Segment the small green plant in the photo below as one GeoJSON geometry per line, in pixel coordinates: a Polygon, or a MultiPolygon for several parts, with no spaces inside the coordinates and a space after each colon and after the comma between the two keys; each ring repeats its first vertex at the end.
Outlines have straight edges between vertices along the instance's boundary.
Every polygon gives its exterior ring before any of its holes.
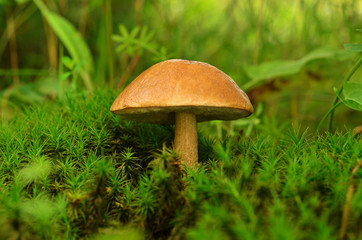
{"type": "MultiPolygon", "coordinates": [[[[334,114],[335,109],[343,103],[346,106],[350,108],[358,111],[362,111],[362,82],[349,82],[349,81],[353,75],[359,68],[362,64],[362,56],[360,56],[358,60],[344,79],[342,85],[339,89],[335,88],[334,87],[334,91],[336,95],[331,107],[324,116],[317,128],[318,133],[323,124],[329,115],[328,130],[330,131],[332,130],[332,126],[334,114]],[[343,91],[344,97],[341,96],[343,91]]],[[[355,52],[362,53],[362,44],[345,44],[345,50],[355,52]]],[[[360,28],[358,31],[362,32],[360,28]]]]}
{"type": "Polygon", "coordinates": [[[59,98],[63,98],[64,93],[68,85],[70,85],[70,86],[69,90],[74,92],[78,90],[79,89],[78,78],[81,72],[82,63],[77,63],[72,59],[64,55],[61,59],[59,69],[59,80],[58,78],[59,84],[59,92],[58,94],[59,98]],[[64,72],[63,67],[63,65],[66,69],[64,72]],[[66,83],[68,79],[69,83],[66,83]]]}
{"type": "Polygon", "coordinates": [[[120,24],[119,27],[119,34],[114,34],[112,38],[118,45],[115,49],[116,53],[123,53],[123,59],[127,58],[131,58],[129,63],[119,82],[119,86],[122,87],[126,84],[127,79],[130,75],[134,69],[137,64],[140,57],[146,52],[150,53],[153,59],[153,61],[157,62],[165,60],[171,56],[167,52],[165,47],[160,45],[156,43],[153,39],[155,32],[149,29],[145,26],[142,27],[138,26],[134,27],[130,32],[124,25],[120,24]]]}
{"type": "Polygon", "coordinates": [[[119,34],[113,35],[113,40],[118,43],[117,49],[115,49],[117,53],[125,52],[128,56],[133,56],[137,53],[141,57],[145,51],[152,53],[156,61],[160,61],[165,60],[168,58],[165,48],[160,46],[153,41],[153,39],[155,32],[150,30],[145,26],[142,27],[138,26],[134,27],[130,32],[124,25],[119,25],[119,34]]]}
{"type": "Polygon", "coordinates": [[[123,176],[129,179],[131,179],[139,174],[139,173],[142,168],[141,164],[140,166],[141,159],[135,156],[135,152],[132,151],[132,148],[126,148],[121,154],[121,156],[119,160],[119,163],[117,163],[117,167],[122,175],[123,176]]]}

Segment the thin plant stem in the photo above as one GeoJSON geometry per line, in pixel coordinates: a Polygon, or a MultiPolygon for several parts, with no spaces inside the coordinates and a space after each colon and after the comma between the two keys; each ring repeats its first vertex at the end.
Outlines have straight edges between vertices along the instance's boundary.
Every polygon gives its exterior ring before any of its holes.
{"type": "MultiPolygon", "coordinates": [[[[317,129],[317,133],[318,133],[321,127],[328,116],[330,115],[328,127],[328,130],[331,131],[332,129],[332,124],[334,115],[334,111],[337,106],[338,104],[339,106],[339,99],[337,95],[336,95],[332,105],[319,124],[317,129]]],[[[339,94],[341,94],[343,90],[343,86],[345,82],[348,82],[353,75],[355,73],[362,63],[362,56],[361,56],[348,74],[344,79],[342,83],[342,85],[338,91],[339,94]]]]}
{"type": "Polygon", "coordinates": [[[44,18],[42,18],[43,20],[44,28],[47,41],[48,56],[50,68],[54,72],[58,65],[58,42],[57,37],[53,30],[48,23],[44,18]]]}
{"type": "Polygon", "coordinates": [[[106,0],[105,4],[106,24],[107,45],[108,54],[109,74],[109,82],[111,87],[114,87],[114,58],[112,40],[112,0],[106,0]]]}
{"type": "Polygon", "coordinates": [[[362,165],[362,161],[358,159],[357,162],[357,164],[353,169],[349,178],[349,182],[347,191],[346,198],[343,210],[340,233],[339,238],[341,240],[345,240],[346,238],[347,227],[348,223],[350,208],[351,203],[354,191],[355,191],[355,184],[353,183],[354,177],[357,171],[362,165]]]}
{"type": "Polygon", "coordinates": [[[144,4],[144,0],[137,0],[134,2],[135,14],[137,25],[138,25],[142,26],[143,24],[143,15],[142,13],[144,4]]]}
{"type": "Polygon", "coordinates": [[[297,127],[299,125],[298,116],[298,96],[296,94],[292,94],[294,95],[291,95],[291,120],[293,124],[293,127],[297,127]]]}
{"type": "Polygon", "coordinates": [[[1,57],[4,52],[6,46],[7,46],[9,38],[8,40],[8,37],[9,33],[12,34],[12,31],[15,31],[35,13],[37,9],[32,3],[31,5],[24,10],[23,11],[22,13],[16,16],[14,16],[14,28],[9,30],[7,25],[6,28],[0,38],[0,55],[1,57]]]}
{"type": "Polygon", "coordinates": [[[253,59],[253,63],[257,65],[260,51],[260,46],[262,42],[261,39],[261,32],[263,21],[264,14],[265,2],[264,0],[261,0],[261,6],[258,14],[257,21],[256,38],[254,48],[253,59]]]}
{"type": "Polygon", "coordinates": [[[88,7],[88,0],[82,0],[81,3],[82,9],[81,14],[79,20],[79,28],[78,26],[79,31],[82,36],[85,36],[87,23],[88,19],[89,12],[88,7]]]}
{"type": "Polygon", "coordinates": [[[139,57],[138,50],[133,56],[124,73],[121,77],[121,78],[118,85],[119,88],[123,88],[127,82],[128,77],[131,75],[139,60],[139,57]]]}
{"type": "Polygon", "coordinates": [[[65,12],[67,8],[67,0],[58,0],[59,10],[59,14],[62,16],[64,16],[65,12]]]}
{"type": "MultiPolygon", "coordinates": [[[[343,81],[343,83],[338,92],[339,96],[341,94],[343,90],[343,86],[345,82],[349,81],[352,76],[360,66],[362,63],[362,55],[353,67],[349,73],[343,81]]],[[[332,129],[332,124],[334,113],[334,111],[332,111],[330,115],[328,127],[328,130],[331,131],[332,129]]],[[[332,106],[338,103],[339,99],[337,95],[336,95],[332,106]]]]}
{"type": "Polygon", "coordinates": [[[320,130],[323,124],[331,112],[335,110],[336,108],[342,104],[342,102],[340,102],[332,106],[329,110],[324,116],[320,122],[317,128],[317,132],[316,130],[317,134],[320,130]]]}
{"type": "Polygon", "coordinates": [[[64,49],[62,44],[59,44],[59,53],[58,70],[58,74],[59,90],[59,94],[58,92],[59,99],[62,99],[63,97],[63,80],[61,78],[63,74],[63,63],[62,61],[64,49]]]}
{"type": "Polygon", "coordinates": [[[10,60],[12,71],[13,79],[13,83],[15,86],[19,84],[20,81],[19,77],[18,68],[18,56],[16,39],[15,26],[14,18],[13,14],[8,11],[7,12],[7,26],[9,43],[10,51],[10,60]]]}
{"type": "MultiPolygon", "coordinates": [[[[55,72],[58,66],[58,40],[56,35],[53,29],[49,24],[43,15],[42,19],[43,21],[44,30],[47,42],[48,57],[49,63],[50,68],[52,72],[55,72]]],[[[50,1],[49,2],[45,2],[48,7],[53,11],[57,9],[56,5],[50,1]]]]}

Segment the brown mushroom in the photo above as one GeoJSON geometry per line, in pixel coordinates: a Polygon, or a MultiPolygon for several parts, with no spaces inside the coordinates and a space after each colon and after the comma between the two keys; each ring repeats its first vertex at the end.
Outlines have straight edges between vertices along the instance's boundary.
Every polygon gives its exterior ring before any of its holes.
{"type": "Polygon", "coordinates": [[[122,118],[149,123],[170,124],[175,124],[175,132],[174,147],[179,152],[181,165],[185,164],[190,167],[196,167],[198,158],[197,143],[197,122],[212,120],[233,120],[248,116],[253,112],[253,108],[248,97],[237,85],[230,77],[212,65],[201,62],[175,59],[161,62],[154,65],[141,74],[124,89],[111,106],[111,111],[122,118]]]}

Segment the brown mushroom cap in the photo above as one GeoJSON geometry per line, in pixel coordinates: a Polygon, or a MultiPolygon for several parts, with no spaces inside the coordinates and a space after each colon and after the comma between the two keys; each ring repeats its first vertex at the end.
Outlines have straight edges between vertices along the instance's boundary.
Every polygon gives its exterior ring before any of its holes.
{"type": "Polygon", "coordinates": [[[175,59],[161,62],[154,65],[146,70],[130,83],[116,99],[110,108],[112,112],[126,119],[151,123],[164,123],[175,124],[175,112],[186,112],[195,114],[198,122],[210,120],[232,120],[245,117],[249,115],[253,112],[253,108],[248,97],[237,85],[230,77],[212,65],[201,62],[175,59]]]}

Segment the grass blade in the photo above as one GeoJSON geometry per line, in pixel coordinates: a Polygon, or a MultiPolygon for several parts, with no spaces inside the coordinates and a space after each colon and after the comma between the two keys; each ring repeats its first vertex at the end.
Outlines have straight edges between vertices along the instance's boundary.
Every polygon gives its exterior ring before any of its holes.
{"type": "Polygon", "coordinates": [[[89,75],[93,70],[93,61],[91,53],[86,43],[82,37],[79,33],[69,21],[57,14],[53,12],[51,12],[41,0],[34,0],[34,2],[41,12],[44,17],[68,51],[72,58],[78,63],[82,63],[83,66],[81,75],[82,75],[84,83],[88,89],[93,89],[93,87],[89,75]]]}

